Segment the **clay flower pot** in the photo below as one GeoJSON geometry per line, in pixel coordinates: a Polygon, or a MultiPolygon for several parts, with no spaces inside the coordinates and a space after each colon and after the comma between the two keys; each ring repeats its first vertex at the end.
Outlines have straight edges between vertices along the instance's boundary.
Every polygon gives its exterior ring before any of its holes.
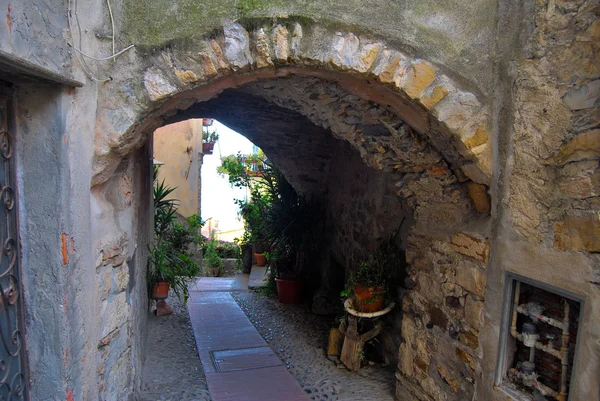
{"type": "Polygon", "coordinates": [[[302,298],[302,293],[304,284],[304,280],[288,280],[276,278],[275,280],[276,282],[279,301],[280,303],[289,304],[297,304],[301,302],[302,298]]]}
{"type": "Polygon", "coordinates": [[[158,300],[163,300],[168,298],[169,291],[170,285],[168,282],[159,282],[154,285],[152,293],[152,298],[158,300]]]}
{"type": "Polygon", "coordinates": [[[210,153],[213,151],[214,147],[214,142],[209,142],[205,143],[202,143],[202,147],[203,153],[210,153]]]}
{"type": "Polygon", "coordinates": [[[266,257],[261,253],[255,253],[254,255],[256,260],[257,266],[258,266],[262,267],[266,265],[266,257]]]}
{"type": "Polygon", "coordinates": [[[355,285],[353,289],[355,298],[355,305],[356,309],[360,312],[365,312],[369,313],[378,311],[382,309],[385,297],[386,292],[384,286],[372,287],[366,287],[355,285]]]}

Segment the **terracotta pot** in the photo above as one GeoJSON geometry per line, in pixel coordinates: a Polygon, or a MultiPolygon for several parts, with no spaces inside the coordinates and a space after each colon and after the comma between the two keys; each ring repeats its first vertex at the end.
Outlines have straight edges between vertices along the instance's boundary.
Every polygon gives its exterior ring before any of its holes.
{"type": "Polygon", "coordinates": [[[386,292],[384,286],[372,287],[366,287],[355,285],[353,289],[354,289],[355,300],[356,300],[355,305],[356,309],[360,312],[365,312],[369,313],[378,311],[382,309],[385,297],[386,292]]]}
{"type": "Polygon", "coordinates": [[[159,282],[154,285],[152,293],[152,298],[155,299],[159,300],[163,300],[168,298],[170,284],[167,282],[159,282]]]}
{"type": "Polygon", "coordinates": [[[210,142],[206,143],[202,143],[202,147],[203,153],[210,152],[212,152],[214,147],[214,142],[210,142]]]}
{"type": "Polygon", "coordinates": [[[205,266],[205,276],[208,277],[219,277],[220,269],[219,265],[215,267],[211,266],[205,266]]]}
{"type": "Polygon", "coordinates": [[[288,280],[276,278],[275,280],[276,282],[279,301],[280,303],[289,304],[297,304],[301,302],[302,296],[302,292],[304,284],[304,280],[288,280]]]}
{"type": "Polygon", "coordinates": [[[254,255],[255,257],[257,266],[258,266],[262,267],[266,265],[266,259],[263,253],[255,253],[254,255]]]}

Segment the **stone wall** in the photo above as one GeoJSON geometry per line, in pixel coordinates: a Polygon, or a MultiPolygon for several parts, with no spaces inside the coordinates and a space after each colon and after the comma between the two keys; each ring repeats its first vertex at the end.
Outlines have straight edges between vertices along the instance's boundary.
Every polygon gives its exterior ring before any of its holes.
{"type": "Polygon", "coordinates": [[[140,387],[141,369],[144,358],[145,330],[149,305],[147,299],[146,270],[148,251],[148,245],[152,239],[152,212],[151,172],[152,158],[151,146],[147,146],[124,160],[119,167],[113,179],[107,184],[105,191],[94,191],[93,208],[95,213],[103,213],[101,205],[111,205],[111,214],[115,216],[114,226],[106,225],[106,220],[95,214],[93,220],[95,249],[99,249],[96,261],[96,280],[99,297],[99,310],[95,320],[97,325],[96,338],[96,373],[98,394],[103,399],[125,399],[140,387]]]}
{"type": "MultiPolygon", "coordinates": [[[[599,189],[599,10],[596,0],[478,1],[462,4],[434,1],[377,2],[331,1],[182,1],[169,3],[170,14],[164,18],[165,5],[159,1],[140,12],[141,2],[113,1],[117,24],[116,49],[135,43],[136,47],[116,60],[83,63],[70,53],[65,4],[34,1],[11,5],[0,31],[2,77],[16,83],[17,152],[24,291],[32,399],[115,399],[132,397],[139,385],[146,312],[146,248],[151,236],[149,134],[170,118],[204,117],[207,110],[234,123],[273,158],[301,191],[323,194],[329,188],[330,214],[342,210],[333,230],[334,254],[346,269],[345,255],[368,246],[371,238],[389,231],[404,212],[411,217],[402,238],[407,257],[407,292],[398,311],[403,320],[390,344],[402,337],[398,352],[398,395],[407,400],[505,400],[496,366],[502,332],[506,272],[513,272],[585,296],[572,399],[597,399],[600,331],[599,189]],[[74,84],[72,77],[86,84],[79,90],[25,79],[24,75],[74,84]],[[232,113],[245,110],[263,126],[256,127],[232,113]],[[343,198],[346,192],[360,194],[355,204],[343,198]]],[[[97,56],[111,53],[111,27],[104,1],[72,3],[82,29],[74,34],[78,47],[97,56]]]]}

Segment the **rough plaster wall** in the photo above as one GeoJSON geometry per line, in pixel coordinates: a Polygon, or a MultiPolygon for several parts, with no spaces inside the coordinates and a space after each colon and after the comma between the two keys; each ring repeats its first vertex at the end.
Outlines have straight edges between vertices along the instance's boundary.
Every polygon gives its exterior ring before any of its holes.
{"type": "Polygon", "coordinates": [[[600,374],[600,330],[598,325],[600,305],[599,268],[600,236],[598,170],[600,112],[599,107],[599,12],[598,3],[593,1],[554,2],[550,1],[524,1],[512,3],[501,3],[499,59],[516,60],[510,64],[499,62],[498,92],[495,98],[497,113],[497,170],[499,179],[497,189],[497,227],[486,292],[485,329],[482,333],[482,350],[486,356],[483,379],[478,384],[479,399],[499,400],[504,398],[492,389],[495,382],[495,364],[498,358],[498,345],[506,271],[514,272],[585,296],[585,307],[576,370],[577,378],[572,383],[572,399],[600,400],[600,390],[597,378],[600,374]]]}
{"type": "Polygon", "coordinates": [[[146,250],[152,237],[151,189],[151,146],[147,146],[129,157],[122,162],[113,178],[103,188],[93,192],[94,249],[97,253],[96,269],[97,289],[99,296],[100,309],[97,318],[96,342],[98,349],[96,353],[97,384],[98,392],[103,400],[123,399],[129,397],[139,388],[141,369],[144,355],[145,331],[148,310],[147,297],[147,289],[145,285],[147,254],[146,250]]]}
{"type": "Polygon", "coordinates": [[[27,0],[14,2],[3,1],[0,6],[3,16],[0,26],[0,51],[13,58],[22,60],[47,69],[68,78],[70,76],[71,66],[70,53],[65,45],[65,34],[67,26],[66,2],[59,0],[27,0]]]}
{"type": "Polygon", "coordinates": [[[190,120],[182,122],[168,125],[160,128],[154,132],[154,157],[165,164],[160,167],[159,174],[159,180],[164,180],[167,185],[176,188],[172,196],[179,201],[178,212],[185,217],[200,213],[199,200],[199,178],[202,148],[202,120],[190,120]]]}
{"type": "Polygon", "coordinates": [[[92,130],[95,111],[95,89],[91,87],[76,93],[48,85],[19,84],[16,95],[17,108],[18,164],[23,260],[24,292],[26,303],[26,320],[29,355],[32,399],[57,399],[66,397],[70,392],[80,398],[92,397],[96,390],[94,381],[95,367],[88,356],[95,351],[94,330],[95,303],[91,245],[89,198],[89,171],[94,145],[84,136],[79,135],[80,131],[92,130]],[[70,107],[80,102],[86,102],[86,109],[70,107]]]}
{"type": "Polygon", "coordinates": [[[62,111],[62,94],[60,89],[47,86],[40,97],[39,88],[23,87],[16,92],[17,147],[16,152],[22,258],[21,262],[25,304],[25,321],[27,332],[26,336],[30,374],[32,399],[42,400],[61,399],[66,396],[64,385],[68,370],[64,360],[65,350],[70,344],[66,334],[68,330],[63,293],[66,286],[65,268],[61,260],[62,215],[56,210],[65,208],[62,158],[67,153],[62,145],[62,136],[65,129],[65,117],[62,111]]]}

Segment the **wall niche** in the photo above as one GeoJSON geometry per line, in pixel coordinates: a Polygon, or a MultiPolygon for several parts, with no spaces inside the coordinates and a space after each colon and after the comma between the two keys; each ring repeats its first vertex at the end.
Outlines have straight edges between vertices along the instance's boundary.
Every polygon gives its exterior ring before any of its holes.
{"type": "Polygon", "coordinates": [[[570,391],[571,383],[575,378],[575,364],[578,340],[581,324],[584,298],[579,295],[523,277],[509,274],[507,278],[507,290],[505,294],[504,319],[502,328],[497,377],[498,389],[511,399],[522,401],[572,401],[572,395],[570,391]]]}

